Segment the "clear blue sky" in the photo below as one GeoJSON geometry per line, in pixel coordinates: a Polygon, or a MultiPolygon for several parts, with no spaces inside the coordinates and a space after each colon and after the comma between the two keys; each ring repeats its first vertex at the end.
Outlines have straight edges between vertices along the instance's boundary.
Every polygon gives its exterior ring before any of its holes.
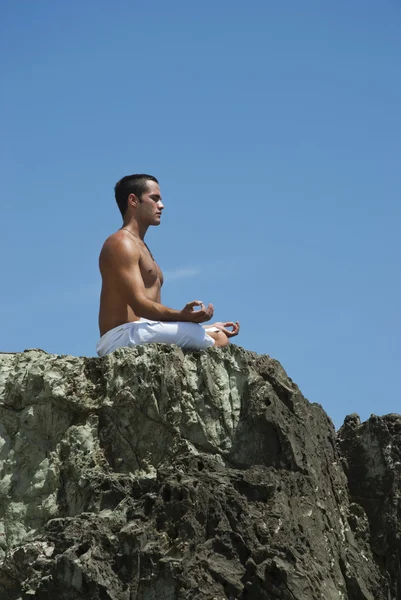
{"type": "Polygon", "coordinates": [[[401,78],[401,6],[396,0],[274,1],[134,2],[25,0],[3,3],[0,13],[1,84],[1,153],[0,180],[2,204],[0,232],[1,278],[0,351],[19,351],[36,346],[52,353],[95,356],[99,286],[97,258],[104,239],[122,225],[112,192],[116,180],[129,173],[148,172],[158,176],[166,206],[161,226],[148,232],[147,241],[166,276],[163,303],[178,309],[193,298],[215,303],[217,320],[240,320],[242,328],[238,343],[246,348],[276,357],[310,400],[321,403],[338,427],[347,413],[358,412],[364,420],[372,413],[400,412],[400,372],[401,78]]]}

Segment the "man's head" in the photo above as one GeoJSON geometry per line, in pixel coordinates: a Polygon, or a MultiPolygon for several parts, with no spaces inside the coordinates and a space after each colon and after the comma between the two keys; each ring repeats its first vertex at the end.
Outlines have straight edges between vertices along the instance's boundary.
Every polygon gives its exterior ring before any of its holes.
{"type": "MultiPolygon", "coordinates": [[[[160,214],[163,207],[158,181],[154,176],[145,174],[132,174],[124,177],[118,181],[114,188],[116,201],[123,218],[127,217],[127,211],[131,212],[134,211],[137,216],[141,216],[146,218],[153,217],[153,213],[160,214]]],[[[157,224],[149,222],[148,224],[157,224]]]]}

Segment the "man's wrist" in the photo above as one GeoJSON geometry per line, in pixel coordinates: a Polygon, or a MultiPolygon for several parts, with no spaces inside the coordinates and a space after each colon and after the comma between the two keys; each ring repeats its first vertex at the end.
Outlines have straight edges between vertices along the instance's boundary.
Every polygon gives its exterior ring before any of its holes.
{"type": "Polygon", "coordinates": [[[179,311],[179,312],[177,320],[180,321],[185,322],[189,322],[190,320],[190,316],[183,311],[179,311]]]}

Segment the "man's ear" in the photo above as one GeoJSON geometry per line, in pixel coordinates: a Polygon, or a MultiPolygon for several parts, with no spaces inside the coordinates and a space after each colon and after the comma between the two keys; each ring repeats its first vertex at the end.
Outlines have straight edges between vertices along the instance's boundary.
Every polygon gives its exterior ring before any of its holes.
{"type": "Polygon", "coordinates": [[[129,194],[128,199],[128,204],[135,207],[137,206],[139,201],[138,200],[137,196],[134,194],[129,194]]]}

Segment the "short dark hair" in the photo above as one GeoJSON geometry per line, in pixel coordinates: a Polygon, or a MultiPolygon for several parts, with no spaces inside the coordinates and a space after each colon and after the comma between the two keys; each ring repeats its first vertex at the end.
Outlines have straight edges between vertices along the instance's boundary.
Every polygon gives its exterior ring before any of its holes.
{"type": "Polygon", "coordinates": [[[146,174],[132,174],[124,177],[117,182],[114,189],[116,201],[123,218],[128,206],[128,196],[133,193],[140,200],[143,193],[148,190],[147,181],[152,181],[159,183],[157,179],[154,176],[146,174]]]}

